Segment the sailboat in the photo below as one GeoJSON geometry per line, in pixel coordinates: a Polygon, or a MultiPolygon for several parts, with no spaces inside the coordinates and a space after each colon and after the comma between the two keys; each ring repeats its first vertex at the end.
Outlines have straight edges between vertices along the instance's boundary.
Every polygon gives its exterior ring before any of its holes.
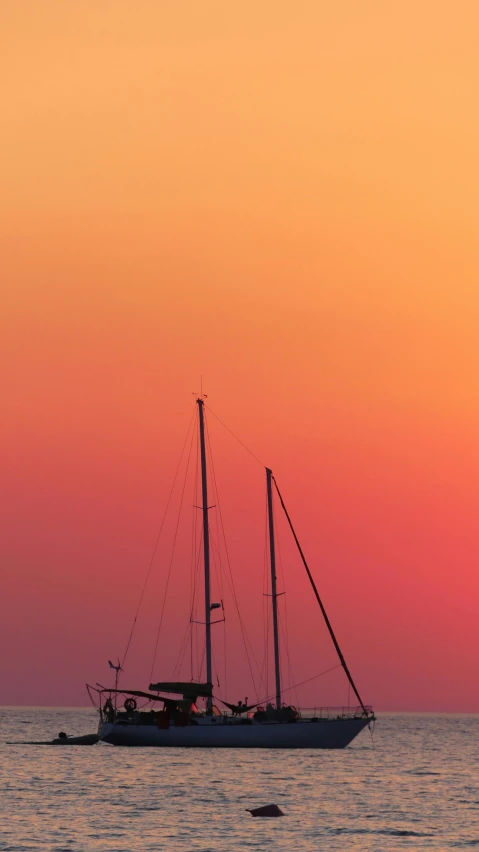
{"type": "Polygon", "coordinates": [[[261,704],[232,703],[219,699],[227,711],[218,709],[213,690],[212,645],[212,614],[219,605],[211,600],[210,577],[210,540],[207,455],[205,433],[205,404],[203,395],[196,398],[201,470],[202,558],[204,586],[204,643],[207,679],[203,682],[167,680],[151,683],[147,690],[120,688],[118,681],[121,666],[109,665],[116,670],[115,686],[111,688],[86,686],[93,702],[97,701],[100,716],[99,733],[101,741],[117,746],[235,748],[337,749],[347,747],[355,737],[375,720],[373,709],[364,704],[347,665],[319,594],[272,470],[266,467],[267,527],[270,577],[274,660],[274,694],[261,704]],[[273,504],[274,491],[277,496],[342,668],[357,701],[357,706],[345,708],[324,708],[309,715],[283,701],[277,581],[273,504]]]}

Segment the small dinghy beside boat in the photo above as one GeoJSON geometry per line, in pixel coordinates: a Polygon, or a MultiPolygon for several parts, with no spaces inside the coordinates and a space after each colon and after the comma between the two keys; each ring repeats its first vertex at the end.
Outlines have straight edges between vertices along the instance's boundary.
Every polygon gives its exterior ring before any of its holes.
{"type": "Polygon", "coordinates": [[[60,735],[52,740],[49,744],[54,745],[94,745],[99,742],[100,736],[97,734],[85,734],[87,735],[73,736],[60,735]]]}
{"type": "Polygon", "coordinates": [[[16,745],[66,745],[70,746],[75,745],[94,745],[98,742],[100,738],[98,734],[89,734],[78,736],[72,736],[70,737],[61,731],[60,735],[52,740],[46,741],[8,741],[7,744],[16,745]]]}

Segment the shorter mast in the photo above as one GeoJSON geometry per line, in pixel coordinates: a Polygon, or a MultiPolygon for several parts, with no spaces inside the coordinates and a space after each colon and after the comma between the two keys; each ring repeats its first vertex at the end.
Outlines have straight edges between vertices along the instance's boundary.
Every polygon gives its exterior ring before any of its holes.
{"type": "Polygon", "coordinates": [[[364,704],[347,665],[320,596],[303,552],[277,483],[273,476],[275,488],[290,528],[313,591],[321,611],[328,630],[341,664],[352,689],[362,709],[365,716],[370,716],[368,709],[364,704]]]}
{"type": "Polygon", "coordinates": [[[276,695],[276,709],[281,710],[281,684],[278,623],[277,600],[276,566],[275,555],[274,524],[273,514],[272,483],[273,478],[271,469],[266,468],[267,490],[268,518],[269,534],[270,556],[272,604],[273,622],[274,649],[275,671],[276,695]]]}

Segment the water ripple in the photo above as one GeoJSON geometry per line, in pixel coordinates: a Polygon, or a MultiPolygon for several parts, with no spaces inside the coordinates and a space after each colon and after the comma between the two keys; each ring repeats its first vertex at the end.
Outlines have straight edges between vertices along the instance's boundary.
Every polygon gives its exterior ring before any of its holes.
{"type": "Polygon", "coordinates": [[[91,748],[67,749],[4,744],[5,740],[48,739],[62,729],[72,732],[94,731],[97,719],[91,710],[0,709],[0,781],[3,793],[0,799],[0,852],[160,852],[263,852],[271,847],[277,852],[389,852],[429,850],[433,852],[479,847],[479,760],[479,717],[383,716],[377,724],[374,749],[368,736],[359,737],[350,748],[339,752],[116,749],[101,744],[91,748]],[[279,804],[287,816],[280,820],[254,820],[245,809],[273,802],[279,804]]]}

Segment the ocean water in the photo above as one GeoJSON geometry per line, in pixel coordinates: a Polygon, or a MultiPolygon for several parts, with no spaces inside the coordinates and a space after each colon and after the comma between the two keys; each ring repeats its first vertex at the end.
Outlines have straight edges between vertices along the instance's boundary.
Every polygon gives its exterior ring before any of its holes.
{"type": "Polygon", "coordinates": [[[71,734],[95,732],[97,720],[94,710],[7,708],[0,710],[0,850],[64,850],[70,852],[146,852],[152,850],[219,852],[300,852],[430,850],[479,849],[479,716],[381,715],[372,737],[366,729],[345,751],[309,751],[122,749],[104,745],[74,748],[5,744],[9,740],[48,739],[63,730],[71,734]],[[244,809],[271,803],[279,804],[286,816],[278,819],[254,819],[244,809]]]}

